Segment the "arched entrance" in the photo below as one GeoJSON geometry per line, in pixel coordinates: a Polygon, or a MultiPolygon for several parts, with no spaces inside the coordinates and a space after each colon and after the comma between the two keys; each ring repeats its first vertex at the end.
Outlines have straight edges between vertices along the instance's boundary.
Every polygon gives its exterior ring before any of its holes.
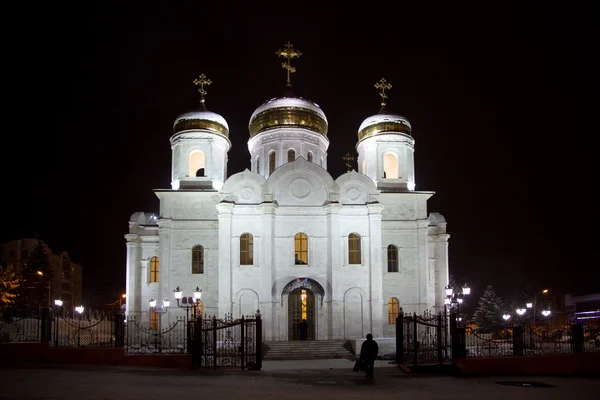
{"type": "Polygon", "coordinates": [[[298,325],[305,318],[308,325],[307,330],[307,340],[317,340],[318,324],[318,307],[323,305],[324,294],[325,294],[323,287],[315,280],[307,277],[299,277],[289,282],[284,288],[281,293],[281,305],[285,304],[284,300],[287,296],[287,306],[288,340],[300,340],[300,331],[298,325]]]}
{"type": "Polygon", "coordinates": [[[309,288],[298,288],[291,291],[288,298],[288,336],[289,340],[301,340],[301,330],[299,325],[302,320],[306,320],[306,340],[315,340],[315,328],[316,324],[315,317],[315,295],[309,288]]]}

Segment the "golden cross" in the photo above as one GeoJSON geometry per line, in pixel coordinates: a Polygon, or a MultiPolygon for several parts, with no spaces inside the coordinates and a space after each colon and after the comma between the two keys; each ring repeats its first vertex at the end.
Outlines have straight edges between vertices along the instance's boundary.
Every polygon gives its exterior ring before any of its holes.
{"type": "Polygon", "coordinates": [[[342,161],[343,159],[345,163],[347,168],[347,172],[350,172],[352,169],[351,161],[352,163],[356,158],[353,156],[348,152],[342,157],[342,161]]]}
{"type": "Polygon", "coordinates": [[[203,103],[205,102],[204,96],[208,93],[207,92],[204,88],[205,84],[207,86],[211,85],[212,81],[208,79],[207,78],[205,74],[201,74],[198,78],[193,81],[194,85],[199,86],[198,92],[202,95],[201,96],[200,102],[203,103]]]}
{"type": "Polygon", "coordinates": [[[380,95],[382,97],[382,101],[381,106],[383,107],[386,105],[385,100],[388,96],[385,92],[385,90],[388,90],[392,88],[392,85],[387,82],[385,78],[381,78],[379,82],[375,84],[375,88],[381,90],[380,95]]]}
{"type": "Polygon", "coordinates": [[[296,69],[291,65],[291,59],[295,58],[299,58],[302,54],[302,53],[294,49],[292,44],[288,41],[286,45],[284,50],[280,49],[276,51],[276,55],[286,58],[286,62],[282,63],[282,67],[287,70],[287,82],[286,87],[292,87],[291,80],[291,73],[295,73],[296,69]]]}

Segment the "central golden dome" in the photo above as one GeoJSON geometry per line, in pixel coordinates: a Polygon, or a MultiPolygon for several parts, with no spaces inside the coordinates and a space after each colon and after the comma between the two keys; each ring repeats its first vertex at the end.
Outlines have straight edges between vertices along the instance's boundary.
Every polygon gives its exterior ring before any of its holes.
{"type": "Polygon", "coordinates": [[[289,127],[302,128],[327,136],[328,124],[325,114],[318,105],[308,100],[298,97],[278,97],[267,101],[257,108],[251,116],[249,124],[249,129],[250,137],[272,129],[289,127]]]}

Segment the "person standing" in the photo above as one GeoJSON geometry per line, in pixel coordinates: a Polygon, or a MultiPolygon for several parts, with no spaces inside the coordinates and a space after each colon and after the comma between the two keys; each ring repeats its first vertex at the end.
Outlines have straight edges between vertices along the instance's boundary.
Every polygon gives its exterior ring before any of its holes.
{"type": "Polygon", "coordinates": [[[360,358],[364,364],[365,368],[366,375],[366,379],[373,379],[374,362],[377,357],[378,353],[378,346],[377,342],[373,340],[373,336],[370,333],[366,335],[366,341],[362,343],[360,354],[360,358]]]}
{"type": "Polygon", "coordinates": [[[300,337],[300,340],[307,340],[308,328],[308,324],[306,320],[307,319],[302,319],[302,320],[298,325],[300,337]]]}

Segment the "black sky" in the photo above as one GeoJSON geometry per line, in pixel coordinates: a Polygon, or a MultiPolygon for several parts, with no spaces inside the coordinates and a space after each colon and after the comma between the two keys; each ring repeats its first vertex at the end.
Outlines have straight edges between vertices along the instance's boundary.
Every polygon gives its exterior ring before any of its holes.
{"type": "Polygon", "coordinates": [[[214,82],[208,89],[207,107],[228,119],[233,146],[229,154],[229,176],[250,166],[247,145],[249,116],[263,102],[282,93],[286,74],[274,52],[289,40],[302,52],[293,79],[295,93],[319,104],[329,119],[329,171],[335,179],[344,171],[343,154],[355,151],[359,123],[379,110],[379,98],[373,86],[382,76],[392,83],[388,108],[407,117],[414,128],[417,189],[437,192],[429,201],[429,210],[443,214],[449,222],[451,270],[459,281],[468,281],[479,294],[488,283],[505,293],[550,286],[555,292],[599,292],[597,204],[593,196],[592,142],[597,129],[576,112],[587,99],[595,72],[592,30],[585,22],[592,11],[560,3],[511,2],[409,6],[402,2],[378,3],[353,10],[347,2],[349,16],[336,16],[335,10],[277,8],[278,15],[257,15],[256,11],[238,9],[236,14],[226,14],[227,5],[211,9],[203,2],[121,3],[113,4],[87,2],[83,8],[55,5],[23,10],[12,22],[14,29],[6,45],[6,98],[11,126],[5,126],[2,176],[4,208],[2,241],[32,230],[39,232],[53,250],[73,251],[83,261],[85,287],[120,292],[124,286],[126,222],[134,211],[159,212],[159,202],[152,189],[170,187],[172,125],[178,114],[197,108],[198,96],[192,80],[203,72],[214,82]]]}

